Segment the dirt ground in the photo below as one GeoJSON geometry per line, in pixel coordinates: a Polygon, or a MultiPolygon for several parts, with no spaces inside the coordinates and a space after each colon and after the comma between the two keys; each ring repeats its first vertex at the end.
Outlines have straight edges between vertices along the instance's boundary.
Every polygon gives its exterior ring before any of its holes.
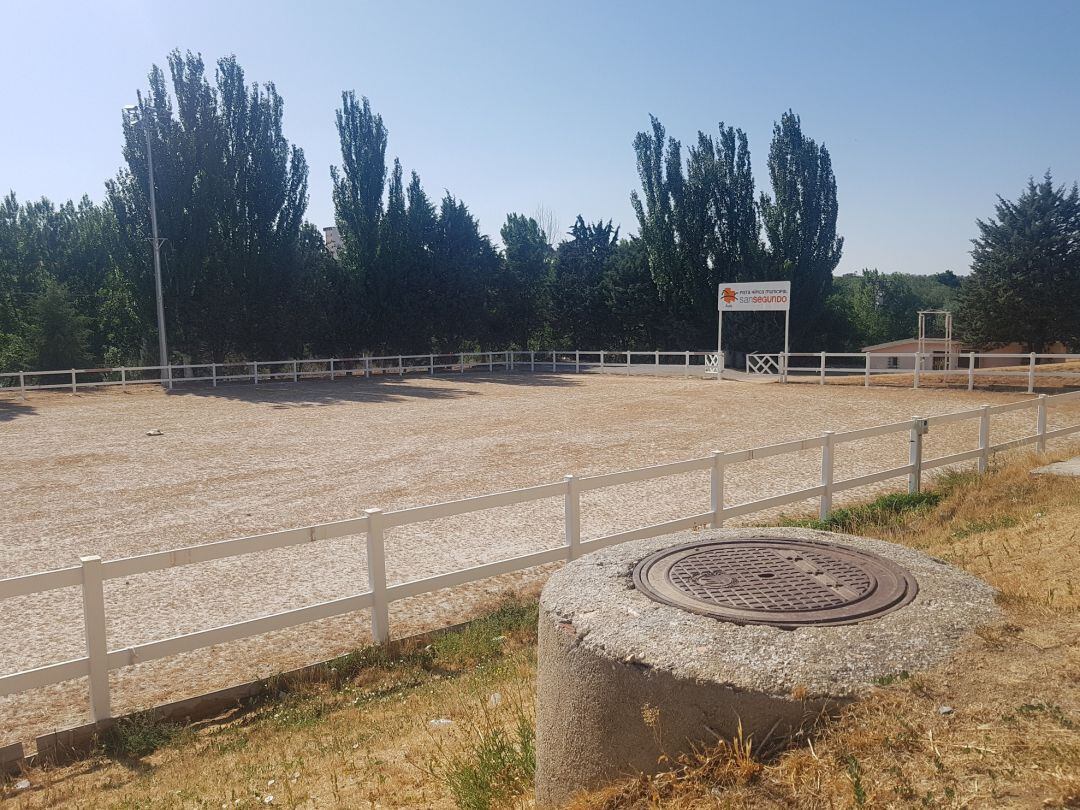
{"type": "MultiPolygon", "coordinates": [[[[584,475],[695,457],[717,449],[731,450],[1025,398],[1023,394],[793,385],[786,386],[657,377],[536,373],[396,378],[185,389],[169,395],[149,386],[125,393],[37,394],[25,402],[0,400],[0,577],[76,564],[80,555],[99,554],[105,559],[345,518],[374,506],[392,509],[558,480],[568,473],[584,475]]],[[[110,650],[367,590],[362,536],[335,540],[106,582],[110,650]]],[[[218,688],[341,653],[368,639],[366,615],[349,615],[113,672],[113,712],[121,712],[218,688]]],[[[386,537],[389,581],[404,581],[561,544],[561,498],[395,529],[386,537]]],[[[68,589],[4,602],[0,615],[0,672],[7,673],[83,655],[83,632],[79,593],[68,589]]],[[[708,509],[708,477],[694,474],[586,493],[582,501],[582,529],[585,539],[708,509]]],[[[74,681],[0,700],[0,744],[85,721],[86,682],[74,681]]],[[[817,483],[820,452],[807,452],[729,468],[726,478],[726,503],[738,503],[817,483]]],[[[398,634],[460,621],[480,601],[541,571],[408,600],[391,606],[392,631],[398,634]]],[[[907,436],[842,445],[836,452],[836,480],[906,463],[907,436]]],[[[973,422],[941,428],[926,437],[926,458],[974,447],[978,428],[973,422]]],[[[995,417],[992,442],[1032,433],[1033,413],[995,417]]],[[[1051,409],[1050,428],[1077,422],[1080,407],[1051,409]]]]}

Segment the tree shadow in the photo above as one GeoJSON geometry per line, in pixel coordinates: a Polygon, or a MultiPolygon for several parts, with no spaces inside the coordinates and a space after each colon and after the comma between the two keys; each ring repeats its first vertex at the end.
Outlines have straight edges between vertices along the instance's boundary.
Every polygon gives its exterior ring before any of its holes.
{"type": "Polygon", "coordinates": [[[36,415],[36,409],[32,406],[23,402],[0,397],[0,422],[11,421],[21,416],[25,416],[36,415]]]}
{"type": "Polygon", "coordinates": [[[332,381],[328,379],[304,380],[295,383],[290,380],[264,382],[254,385],[250,382],[234,381],[213,386],[202,383],[187,383],[177,380],[169,396],[197,396],[266,404],[275,409],[308,408],[348,402],[365,403],[400,402],[419,399],[434,400],[453,400],[483,394],[480,390],[460,387],[428,386],[422,384],[429,380],[537,387],[569,387],[581,385],[580,381],[558,374],[539,372],[468,372],[462,375],[440,374],[433,376],[414,373],[402,376],[387,374],[366,379],[362,377],[343,377],[332,381]]]}

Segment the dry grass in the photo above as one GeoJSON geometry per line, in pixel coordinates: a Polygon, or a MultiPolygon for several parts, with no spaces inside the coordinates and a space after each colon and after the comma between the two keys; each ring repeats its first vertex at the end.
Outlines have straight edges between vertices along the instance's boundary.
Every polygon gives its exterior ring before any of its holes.
{"type": "MultiPolygon", "coordinates": [[[[1080,802],[1080,563],[1080,481],[1028,474],[1032,465],[1067,455],[1016,458],[982,478],[954,473],[940,482],[945,495],[938,504],[889,516],[878,510],[855,511],[851,530],[914,546],[980,575],[1000,589],[1004,620],[983,629],[954,661],[929,673],[901,674],[818,732],[810,742],[763,763],[745,741],[735,740],[676,762],[665,774],[630,781],[579,800],[577,810],[658,807],[1071,807],[1080,802]]],[[[450,636],[435,653],[406,648],[392,661],[360,659],[335,682],[291,692],[249,713],[167,735],[165,747],[143,757],[98,755],[74,766],[26,774],[34,788],[15,794],[10,783],[4,788],[9,806],[28,809],[54,806],[135,808],[240,807],[501,807],[530,805],[528,794],[520,794],[523,768],[489,790],[462,794],[459,785],[475,783],[501,763],[523,758],[510,742],[529,710],[535,675],[532,631],[516,607],[513,620],[490,620],[463,636],[450,636]]]]}
{"type": "Polygon", "coordinates": [[[858,532],[916,547],[981,576],[999,589],[1005,620],[981,630],[967,649],[950,663],[929,673],[901,674],[821,730],[809,745],[792,748],[772,761],[750,768],[735,744],[689,756],[672,772],[628,782],[579,800],[577,810],[654,807],[677,808],[726,807],[1080,807],[1080,605],[1080,481],[1029,474],[1034,456],[1011,461],[983,479],[955,475],[944,482],[949,492],[937,507],[902,520],[856,526],[858,532]]]}
{"type": "MultiPolygon", "coordinates": [[[[502,774],[463,772],[463,768],[508,730],[532,729],[532,682],[535,670],[535,600],[517,595],[493,613],[463,631],[444,635],[428,645],[403,644],[389,658],[376,648],[363,650],[322,683],[282,684],[276,699],[191,728],[169,727],[136,718],[105,739],[99,752],[74,765],[28,771],[31,789],[18,791],[15,778],[0,783],[0,805],[15,808],[76,807],[80,808],[359,807],[455,807],[464,804],[459,799],[483,788],[484,776],[496,783],[490,792],[506,790],[506,762],[502,774]]],[[[516,781],[530,786],[532,774],[526,763],[516,781]]],[[[529,736],[523,758],[530,759],[529,736]]]]}

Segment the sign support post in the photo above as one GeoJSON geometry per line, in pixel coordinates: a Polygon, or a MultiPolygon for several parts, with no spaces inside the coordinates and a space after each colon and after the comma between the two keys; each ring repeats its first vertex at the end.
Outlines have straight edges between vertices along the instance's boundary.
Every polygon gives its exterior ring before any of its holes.
{"type": "Polygon", "coordinates": [[[722,319],[725,311],[783,311],[785,315],[784,338],[784,348],[779,367],[782,382],[787,382],[788,374],[789,341],[790,325],[790,281],[719,284],[718,291],[717,379],[721,378],[725,367],[722,340],[722,319]]]}

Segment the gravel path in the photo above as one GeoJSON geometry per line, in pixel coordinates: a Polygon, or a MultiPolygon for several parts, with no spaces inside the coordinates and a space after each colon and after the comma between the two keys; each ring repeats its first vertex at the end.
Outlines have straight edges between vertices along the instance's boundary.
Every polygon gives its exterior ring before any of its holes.
{"type": "MultiPolygon", "coordinates": [[[[1023,395],[845,387],[758,385],[663,377],[539,373],[418,377],[184,390],[168,395],[152,387],[81,395],[37,394],[26,402],[0,401],[0,577],[74,564],[82,554],[99,554],[105,559],[355,516],[367,507],[398,508],[558,480],[567,473],[583,475],[689,458],[717,449],[736,449],[1016,399],[1023,395]]],[[[363,537],[352,537],[106,582],[110,649],[284,610],[366,590],[363,537]]],[[[113,672],[113,710],[119,712],[214,689],[338,654],[368,640],[367,616],[350,615],[113,672]]],[[[395,529],[386,536],[389,581],[403,581],[557,545],[562,540],[561,498],[395,529]]],[[[81,599],[75,588],[4,602],[0,611],[0,672],[6,673],[83,655],[81,599]]],[[[698,473],[587,493],[582,498],[582,529],[585,539],[708,509],[708,477],[698,473]]],[[[0,744],[85,721],[85,681],[75,681],[0,700],[0,744]]],[[[459,621],[481,600],[544,572],[531,572],[394,604],[391,627],[398,634],[459,621]]],[[[817,484],[819,451],[734,466],[725,477],[729,504],[817,484]]],[[[837,480],[906,462],[907,437],[898,435],[839,447],[836,456],[837,480]]],[[[926,437],[927,458],[974,447],[978,428],[973,423],[949,426],[926,437]]],[[[1031,432],[1034,415],[1012,413],[995,420],[993,442],[1031,432]]],[[[1050,428],[1077,420],[1080,408],[1052,410],[1050,428]]]]}

